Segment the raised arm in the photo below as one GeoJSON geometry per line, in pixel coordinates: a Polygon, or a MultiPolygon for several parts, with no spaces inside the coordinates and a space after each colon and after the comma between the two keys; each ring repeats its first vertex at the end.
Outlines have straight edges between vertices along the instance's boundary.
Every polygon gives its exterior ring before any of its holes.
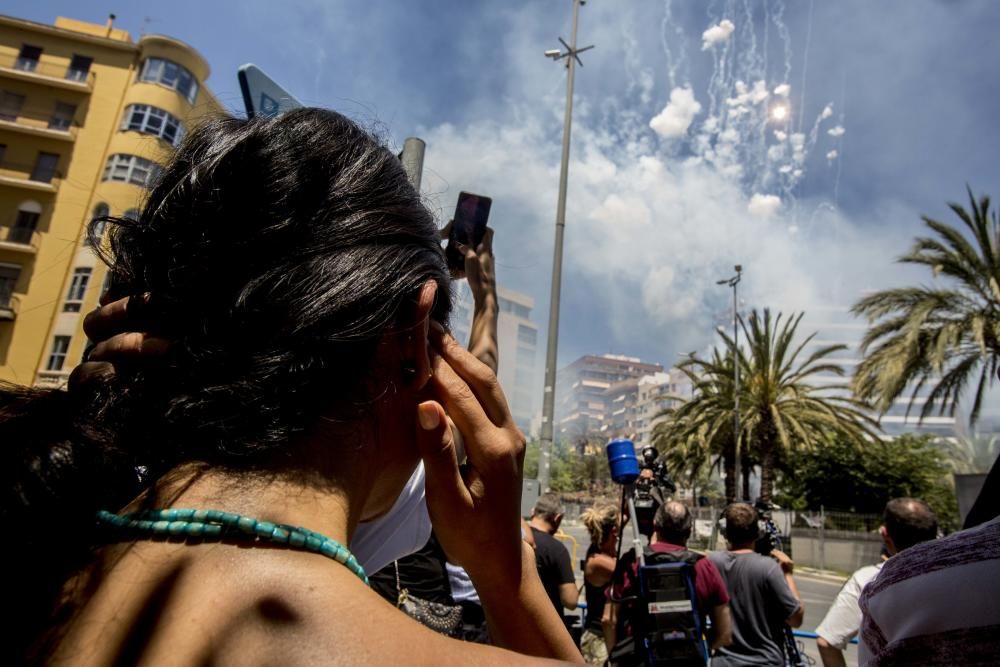
{"type": "Polygon", "coordinates": [[[492,247],[494,231],[487,227],[483,240],[476,249],[465,248],[465,273],[474,301],[474,311],[468,346],[469,352],[496,373],[498,368],[499,355],[497,330],[499,305],[496,290],[495,265],[492,247]]]}
{"type": "Polygon", "coordinates": [[[499,646],[531,655],[582,662],[582,657],[544,591],[537,574],[533,551],[521,540],[519,515],[524,447],[524,437],[514,424],[495,374],[448,335],[435,326],[433,338],[433,392],[438,401],[427,401],[419,406],[420,434],[418,440],[427,475],[427,504],[440,541],[447,554],[467,570],[478,591],[493,639],[499,646]],[[465,438],[468,465],[460,474],[451,429],[446,426],[445,409],[465,438]]]}

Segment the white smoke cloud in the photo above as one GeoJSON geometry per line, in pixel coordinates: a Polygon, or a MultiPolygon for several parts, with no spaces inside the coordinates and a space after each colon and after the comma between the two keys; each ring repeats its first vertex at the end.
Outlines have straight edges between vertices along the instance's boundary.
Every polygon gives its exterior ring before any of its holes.
{"type": "Polygon", "coordinates": [[[831,136],[837,138],[843,136],[847,130],[842,126],[838,125],[830,129],[826,132],[831,136]]]}
{"type": "Polygon", "coordinates": [[[777,141],[784,142],[787,138],[787,133],[783,131],[779,130],[775,130],[774,135],[777,141]]]}
{"type": "Polygon", "coordinates": [[[781,200],[778,196],[755,193],[752,196],[747,206],[747,211],[753,216],[760,218],[769,218],[773,216],[781,206],[781,200]]]}
{"type": "Polygon", "coordinates": [[[837,150],[830,150],[826,155],[827,160],[831,161],[836,159],[839,155],[837,150]]]}
{"type": "Polygon", "coordinates": [[[675,139],[685,136],[695,117],[701,111],[701,106],[697,101],[691,88],[685,87],[673,88],[670,94],[670,100],[660,113],[650,120],[649,125],[662,139],[675,139]]]}
{"type": "Polygon", "coordinates": [[[703,32],[702,37],[703,42],[702,46],[702,50],[707,50],[717,44],[726,41],[735,30],[735,25],[729,19],[724,19],[718,24],[712,26],[703,32]]]}
{"type": "Polygon", "coordinates": [[[774,88],[773,93],[778,96],[783,97],[788,97],[791,89],[789,84],[783,83],[774,88]]]}
{"type": "Polygon", "coordinates": [[[833,114],[833,110],[832,105],[828,104],[824,108],[820,115],[820,120],[824,120],[831,117],[833,114]]]}
{"type": "MultiPolygon", "coordinates": [[[[617,344],[661,346],[667,334],[674,349],[695,349],[711,338],[720,296],[714,282],[737,262],[746,266],[746,301],[756,307],[771,306],[786,311],[829,301],[823,290],[832,289],[823,276],[844,276],[834,287],[850,294],[841,303],[851,302],[869,283],[859,284],[899,246],[883,244],[866,229],[864,238],[834,211],[813,219],[808,213],[797,219],[792,206],[776,194],[744,193],[738,175],[746,166],[738,161],[716,165],[706,159],[681,161],[662,154],[653,146],[624,145],[592,118],[581,116],[574,125],[574,150],[571,155],[563,290],[581,290],[607,321],[617,344]]],[[[551,260],[552,227],[559,168],[559,128],[541,111],[525,111],[506,123],[482,120],[460,127],[442,125],[423,132],[430,148],[423,186],[446,216],[459,189],[484,193],[494,196],[498,281],[517,290],[546,283],[551,260]],[[517,221],[516,230],[505,227],[508,221],[517,221]]],[[[566,354],[593,352],[571,346],[575,337],[568,328],[566,354]]],[[[789,178],[802,169],[776,164],[789,178]]],[[[816,206],[799,202],[799,209],[809,211],[816,206]]]]}

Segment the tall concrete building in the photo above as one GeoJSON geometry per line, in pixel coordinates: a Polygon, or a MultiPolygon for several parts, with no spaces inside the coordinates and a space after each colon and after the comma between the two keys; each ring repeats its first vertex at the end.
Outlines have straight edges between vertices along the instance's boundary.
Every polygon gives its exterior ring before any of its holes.
{"type": "MultiPolygon", "coordinates": [[[[531,296],[498,286],[497,294],[499,303],[498,330],[499,364],[498,378],[507,398],[516,423],[525,434],[532,435],[534,417],[541,407],[540,391],[542,383],[537,351],[538,327],[530,318],[535,301],[531,296]]],[[[463,343],[468,343],[473,313],[473,300],[466,281],[458,283],[451,325],[456,339],[463,343]]]]}
{"type": "Polygon", "coordinates": [[[93,217],[135,215],[146,189],[183,135],[203,116],[220,112],[221,106],[204,84],[210,73],[206,61],[191,47],[170,37],[149,34],[136,42],[112,24],[100,25],[59,17],[52,26],[0,15],[0,380],[59,387],[80,359],[86,343],[81,317],[96,306],[107,272],[87,243],[86,228],[93,217]]]}
{"type": "Polygon", "coordinates": [[[634,430],[636,396],[639,378],[664,371],[661,364],[644,362],[634,356],[608,355],[584,355],[557,373],[556,402],[556,437],[568,440],[583,448],[590,444],[590,440],[602,440],[618,435],[630,435],[634,430]]]}
{"type": "Polygon", "coordinates": [[[644,376],[638,379],[634,421],[635,443],[638,448],[652,444],[652,432],[659,421],[658,417],[665,409],[676,406],[678,398],[684,400],[689,399],[693,393],[693,386],[691,381],[684,373],[672,368],[671,371],[644,376]]]}

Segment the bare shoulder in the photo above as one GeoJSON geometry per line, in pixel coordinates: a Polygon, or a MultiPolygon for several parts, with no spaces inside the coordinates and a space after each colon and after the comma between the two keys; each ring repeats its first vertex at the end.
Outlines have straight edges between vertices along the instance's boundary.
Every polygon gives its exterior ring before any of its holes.
{"type": "Polygon", "coordinates": [[[100,583],[90,591],[71,620],[62,629],[48,661],[53,664],[91,665],[147,662],[153,664],[280,664],[286,667],[297,665],[378,664],[430,664],[507,665],[534,664],[542,661],[495,648],[455,641],[428,630],[386,602],[343,566],[314,554],[267,548],[246,548],[221,544],[192,546],[164,543],[139,543],[128,548],[99,574],[100,583]]]}
{"type": "Polygon", "coordinates": [[[496,648],[452,640],[436,633],[415,622],[379,596],[345,568],[327,559],[310,554],[282,552],[272,559],[262,559],[248,570],[254,578],[253,592],[240,602],[240,613],[232,615],[238,630],[218,636],[216,660],[225,663],[228,656],[245,665],[248,647],[253,647],[254,662],[314,665],[336,664],[481,665],[514,665],[546,662],[496,648]]]}

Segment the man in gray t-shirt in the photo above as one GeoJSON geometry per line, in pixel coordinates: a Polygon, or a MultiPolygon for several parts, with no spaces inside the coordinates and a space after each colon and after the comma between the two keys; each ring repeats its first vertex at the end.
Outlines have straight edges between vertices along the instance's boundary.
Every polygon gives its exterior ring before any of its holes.
{"type": "Polygon", "coordinates": [[[749,504],[737,503],[726,508],[724,515],[726,526],[727,551],[710,553],[709,557],[721,573],[730,595],[732,622],[732,644],[718,650],[712,661],[713,667],[726,667],[744,665],[784,665],[783,638],[784,624],[799,628],[804,616],[804,609],[792,576],[793,564],[788,555],[775,550],[769,558],[756,553],[752,550],[758,534],[757,513],[749,504]]]}

